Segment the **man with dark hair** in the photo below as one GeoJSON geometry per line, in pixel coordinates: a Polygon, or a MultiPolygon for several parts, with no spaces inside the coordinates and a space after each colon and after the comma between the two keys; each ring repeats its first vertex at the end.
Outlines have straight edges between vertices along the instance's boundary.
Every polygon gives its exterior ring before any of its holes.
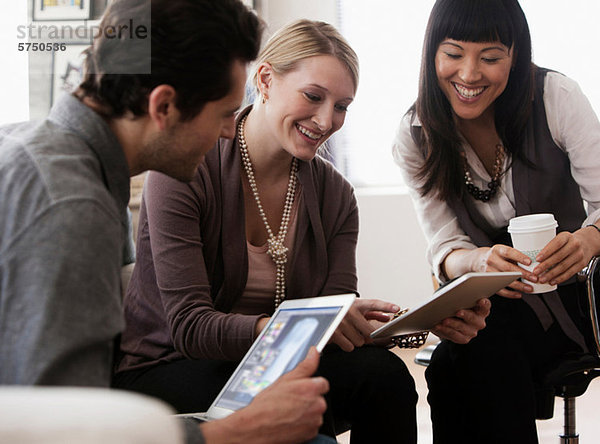
{"type": "MultiPolygon", "coordinates": [[[[151,168],[181,180],[188,180],[218,138],[234,136],[234,116],[243,98],[247,63],[256,57],[260,42],[260,20],[237,0],[113,0],[104,16],[92,46],[86,51],[85,78],[75,94],[62,96],[44,121],[10,125],[0,130],[0,384],[110,386],[114,342],[123,328],[120,282],[120,272],[127,245],[129,177],[151,168]]],[[[310,377],[318,366],[318,354],[313,350],[305,361],[258,396],[250,406],[225,419],[204,424],[201,428],[208,442],[231,442],[232,437],[249,442],[299,442],[315,436],[323,418],[327,380],[310,377]]]]}

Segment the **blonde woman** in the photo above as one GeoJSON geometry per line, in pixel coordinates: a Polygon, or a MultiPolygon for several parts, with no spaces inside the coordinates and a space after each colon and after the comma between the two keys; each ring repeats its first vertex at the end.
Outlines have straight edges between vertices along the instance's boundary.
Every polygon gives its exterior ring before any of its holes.
{"type": "MultiPolygon", "coordinates": [[[[342,126],[358,84],[358,60],[353,50],[331,25],[304,20],[288,25],[272,37],[259,56],[254,77],[258,97],[254,105],[231,117],[230,139],[222,139],[206,157],[190,184],[181,183],[158,173],[151,173],[146,182],[140,217],[137,261],[125,302],[127,328],[122,338],[122,358],[117,368],[116,385],[162,398],[181,411],[206,410],[281,300],[357,291],[355,253],[358,231],[358,208],[352,187],[332,165],[317,155],[318,148],[342,126]]],[[[416,394],[413,380],[402,361],[388,350],[370,344],[371,319],[386,321],[398,307],[380,300],[358,300],[332,338],[332,344],[324,351],[318,373],[328,379],[331,388],[322,432],[334,437],[340,420],[352,424],[352,443],[416,442],[416,394]]]]}

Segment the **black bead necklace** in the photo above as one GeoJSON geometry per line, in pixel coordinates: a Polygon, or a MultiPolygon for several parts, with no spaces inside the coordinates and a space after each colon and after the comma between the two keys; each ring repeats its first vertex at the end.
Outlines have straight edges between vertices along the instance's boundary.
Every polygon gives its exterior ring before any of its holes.
{"type": "Polygon", "coordinates": [[[474,185],[472,177],[469,168],[466,156],[464,152],[462,154],[463,158],[464,176],[465,185],[470,194],[476,199],[485,202],[489,201],[496,193],[500,185],[500,178],[504,161],[504,148],[501,142],[496,145],[496,153],[493,169],[492,179],[488,184],[487,189],[483,190],[474,185]]]}

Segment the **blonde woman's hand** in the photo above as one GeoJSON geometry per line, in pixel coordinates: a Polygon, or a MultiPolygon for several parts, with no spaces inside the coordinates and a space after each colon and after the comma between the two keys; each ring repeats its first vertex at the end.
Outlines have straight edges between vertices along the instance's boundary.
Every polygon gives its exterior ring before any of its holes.
{"type": "Polygon", "coordinates": [[[395,304],[374,299],[359,299],[355,300],[352,306],[332,336],[330,341],[336,344],[343,350],[348,352],[357,347],[374,342],[370,336],[371,332],[375,330],[375,326],[369,322],[374,321],[386,322],[390,320],[393,314],[401,309],[395,304]]]}

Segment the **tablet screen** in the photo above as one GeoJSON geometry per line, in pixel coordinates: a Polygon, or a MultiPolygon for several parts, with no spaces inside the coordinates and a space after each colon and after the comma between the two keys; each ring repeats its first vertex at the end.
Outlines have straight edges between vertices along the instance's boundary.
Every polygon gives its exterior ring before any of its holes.
{"type": "Polygon", "coordinates": [[[275,381],[278,377],[291,370],[304,359],[310,347],[316,345],[323,336],[343,306],[280,309],[256,342],[252,350],[229,381],[228,386],[216,401],[215,406],[233,410],[237,410],[244,407],[251,402],[254,396],[275,381]]]}

